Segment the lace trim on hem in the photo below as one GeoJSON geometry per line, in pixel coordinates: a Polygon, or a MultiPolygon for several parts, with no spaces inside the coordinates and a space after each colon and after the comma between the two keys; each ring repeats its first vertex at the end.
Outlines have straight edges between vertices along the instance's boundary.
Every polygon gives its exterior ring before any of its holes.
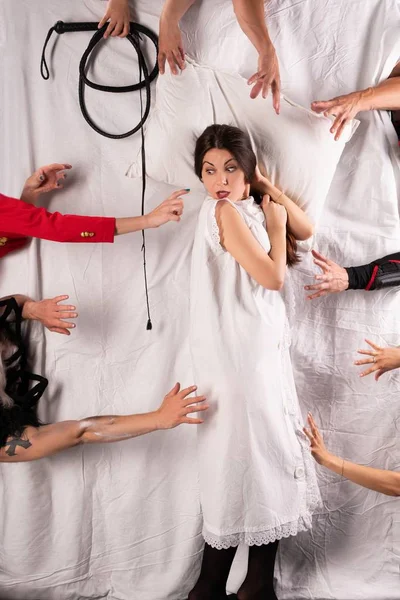
{"type": "Polygon", "coordinates": [[[204,528],[203,531],[203,536],[206,543],[216,549],[227,549],[231,547],[235,547],[243,543],[249,546],[255,545],[259,546],[269,544],[281,539],[296,535],[311,528],[312,524],[312,516],[310,512],[306,515],[302,516],[296,521],[291,522],[267,530],[256,532],[241,532],[229,535],[218,536],[210,533],[204,528]]]}

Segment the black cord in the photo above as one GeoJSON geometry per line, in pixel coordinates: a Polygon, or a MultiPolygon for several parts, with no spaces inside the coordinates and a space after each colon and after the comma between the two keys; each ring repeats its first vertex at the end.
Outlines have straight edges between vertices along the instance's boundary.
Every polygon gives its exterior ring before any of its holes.
{"type": "Polygon", "coordinates": [[[132,45],[137,52],[139,64],[141,65],[139,82],[128,86],[117,86],[101,85],[89,80],[86,74],[87,65],[91,54],[96,46],[102,39],[108,23],[98,30],[98,23],[65,23],[59,20],[48,32],[43,48],[41,60],[41,76],[48,81],[50,74],[46,60],[46,49],[53,32],[60,34],[68,32],[95,31],[81,59],[79,67],[79,101],[82,114],[88,124],[99,134],[112,139],[122,139],[132,135],[142,128],[149,115],[151,103],[151,93],[150,84],[158,75],[157,59],[150,74],[140,45],[143,36],[147,37],[153,44],[157,55],[158,47],[158,38],[156,34],[146,27],[134,22],[130,22],[130,32],[126,38],[132,45]],[[86,106],[84,95],[86,85],[96,90],[111,93],[126,93],[146,89],[146,107],[139,123],[133,129],[121,134],[112,134],[105,131],[96,125],[89,115],[86,106]]]}
{"type": "MultiPolygon", "coordinates": [[[[68,32],[95,31],[80,61],[79,68],[79,102],[82,114],[87,123],[99,134],[112,139],[121,139],[131,136],[140,129],[141,133],[142,179],[142,191],[141,214],[144,215],[145,205],[146,179],[145,142],[143,127],[149,115],[151,104],[151,83],[158,74],[157,58],[150,74],[140,44],[143,38],[141,34],[149,39],[154,45],[157,57],[158,49],[158,38],[156,34],[146,27],[134,22],[130,22],[130,31],[126,38],[136,50],[139,67],[139,82],[128,86],[115,86],[101,85],[89,80],[86,74],[87,66],[90,56],[96,46],[102,39],[108,23],[98,30],[98,23],[65,23],[59,20],[48,32],[44,45],[41,58],[41,74],[44,80],[49,80],[50,74],[46,60],[46,49],[53,32],[61,34],[68,32]],[[140,98],[141,118],[139,123],[133,128],[124,134],[111,134],[99,128],[89,116],[86,105],[84,95],[86,85],[96,90],[111,93],[122,93],[139,91],[140,98]],[[142,89],[146,89],[146,103],[143,111],[142,89]]],[[[152,325],[150,313],[147,274],[145,236],[144,230],[142,230],[142,243],[143,263],[146,303],[148,320],[146,328],[151,331],[152,325]]]]}

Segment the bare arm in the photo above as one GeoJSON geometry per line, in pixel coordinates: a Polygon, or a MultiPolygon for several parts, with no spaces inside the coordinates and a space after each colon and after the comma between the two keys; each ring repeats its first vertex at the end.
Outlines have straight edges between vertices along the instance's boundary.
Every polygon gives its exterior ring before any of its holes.
{"type": "Polygon", "coordinates": [[[400,496],[400,473],[368,467],[356,464],[331,454],[326,448],[322,436],[311,415],[307,418],[311,430],[305,428],[304,430],[311,443],[311,451],[316,461],[321,465],[355,483],[369,489],[391,496],[400,496]]]}
{"type": "Polygon", "coordinates": [[[390,78],[373,87],[360,91],[360,99],[358,107],[359,111],[380,110],[400,110],[400,76],[391,76],[390,78]]]}
{"type": "Polygon", "coordinates": [[[159,38],[159,45],[158,64],[161,75],[165,73],[165,62],[168,61],[172,73],[177,74],[179,69],[185,69],[185,55],[179,23],[180,20],[195,1],[196,0],[166,0],[160,17],[159,38]]]}
{"type": "Polygon", "coordinates": [[[273,227],[268,231],[272,248],[269,255],[254,237],[246,224],[236,209],[227,202],[222,200],[217,203],[216,212],[216,217],[219,228],[221,244],[235,259],[257,283],[267,289],[278,290],[282,288],[284,280],[286,267],[286,234],[285,223],[280,228],[277,224],[273,232],[273,227]]]}
{"type": "Polygon", "coordinates": [[[192,6],[196,0],[165,0],[160,19],[166,19],[178,23],[188,10],[192,6]]]}
{"type": "Polygon", "coordinates": [[[325,101],[316,101],[312,103],[311,108],[318,113],[324,113],[325,116],[334,116],[335,119],[331,128],[331,133],[334,133],[336,141],[340,137],[346,124],[360,112],[374,110],[400,110],[400,65],[397,65],[388,79],[382,82],[375,87],[371,87],[325,101]]]}
{"type": "Polygon", "coordinates": [[[180,222],[183,211],[183,202],[180,196],[187,194],[190,189],[182,189],[172,194],[166,200],[148,214],[143,216],[135,217],[117,218],[115,221],[115,235],[121,235],[138,231],[150,228],[156,228],[170,221],[180,222]]]}
{"type": "Polygon", "coordinates": [[[252,184],[261,194],[268,194],[274,202],[276,202],[284,206],[287,212],[288,223],[296,239],[300,241],[309,239],[313,235],[314,227],[312,223],[303,210],[292,200],[279,189],[270,182],[267,177],[262,176],[258,168],[257,167],[255,178],[252,184]]]}
{"type": "Polygon", "coordinates": [[[261,91],[264,98],[267,96],[269,86],[271,86],[273,101],[273,105],[278,115],[280,108],[280,77],[278,61],[275,50],[269,35],[265,20],[263,0],[232,0],[235,13],[239,24],[242,30],[256,49],[259,55],[258,64],[258,71],[248,81],[249,85],[255,84],[251,93],[251,97],[256,98],[261,91]]]}
{"type": "Polygon", "coordinates": [[[264,8],[264,0],[232,0],[234,9],[239,25],[256,49],[259,54],[262,54],[266,46],[272,46],[272,44],[265,21],[264,8]]]}
{"type": "Polygon", "coordinates": [[[22,437],[11,437],[0,451],[0,462],[16,462],[37,460],[57,453],[80,444],[91,443],[110,443],[126,440],[158,430],[169,429],[184,423],[193,424],[203,423],[202,419],[188,417],[192,413],[204,411],[208,408],[204,396],[194,397],[187,397],[196,390],[195,386],[180,391],[180,385],[176,384],[172,390],[168,393],[159,409],[153,412],[141,414],[124,416],[101,416],[91,417],[78,421],[66,421],[50,425],[46,425],[39,428],[27,427],[22,437]]]}

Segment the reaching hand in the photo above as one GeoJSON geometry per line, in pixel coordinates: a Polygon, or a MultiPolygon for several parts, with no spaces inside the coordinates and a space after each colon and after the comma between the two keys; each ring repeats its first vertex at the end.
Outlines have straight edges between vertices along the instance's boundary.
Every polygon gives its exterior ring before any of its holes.
{"type": "Polygon", "coordinates": [[[189,189],[181,189],[174,193],[146,216],[149,228],[156,228],[170,221],[174,221],[179,222],[183,213],[184,204],[182,199],[180,196],[188,193],[189,189]]]}
{"type": "Polygon", "coordinates": [[[159,38],[159,42],[158,63],[160,74],[165,74],[165,62],[168,61],[172,74],[177,75],[179,71],[178,68],[181,70],[185,69],[185,53],[183,47],[181,32],[178,23],[169,21],[161,17],[160,21],[159,38]]]}
{"type": "Polygon", "coordinates": [[[323,113],[327,117],[333,115],[335,119],[331,127],[330,132],[334,134],[336,142],[340,138],[347,123],[355,117],[359,111],[363,109],[360,106],[366,92],[354,92],[349,94],[337,97],[327,101],[318,101],[312,102],[311,106],[312,110],[318,113],[323,113]]]}
{"type": "Polygon", "coordinates": [[[40,168],[26,180],[21,196],[21,200],[34,205],[36,201],[42,194],[47,193],[56,189],[62,189],[63,185],[62,184],[67,175],[64,171],[72,168],[72,166],[68,164],[52,164],[40,168]]]}
{"type": "Polygon", "coordinates": [[[317,463],[322,465],[326,464],[327,460],[331,455],[326,448],[322,435],[319,430],[310,412],[308,415],[308,423],[310,427],[309,431],[305,426],[303,430],[310,442],[310,449],[313,457],[317,463]]]}
{"type": "Polygon", "coordinates": [[[400,347],[390,347],[382,348],[366,338],[366,343],[373,349],[369,350],[358,350],[358,353],[369,357],[365,359],[354,361],[354,365],[362,365],[371,364],[373,365],[360,374],[360,378],[375,372],[375,379],[377,382],[383,374],[389,371],[400,367],[400,347]]]}
{"type": "Polygon", "coordinates": [[[322,282],[312,285],[308,285],[304,286],[304,290],[312,291],[316,292],[306,297],[311,300],[332,293],[338,293],[347,290],[349,283],[347,270],[343,268],[316,251],[312,249],[312,253],[314,257],[314,263],[320,267],[323,272],[323,275],[316,275],[315,280],[322,282]]]}
{"type": "Polygon", "coordinates": [[[250,95],[251,98],[255,98],[262,92],[263,99],[267,97],[269,88],[271,87],[273,106],[277,115],[280,111],[280,92],[281,84],[278,59],[273,45],[272,43],[268,45],[263,53],[259,55],[258,62],[258,71],[249,78],[248,83],[249,85],[253,85],[250,95]]]}
{"type": "Polygon", "coordinates": [[[109,24],[103,36],[105,40],[110,36],[114,37],[118,36],[122,38],[127,36],[130,30],[130,12],[128,0],[109,0],[108,3],[106,12],[99,23],[98,27],[99,29],[109,22],[109,24]]]}
{"type": "Polygon", "coordinates": [[[40,301],[33,301],[29,300],[24,303],[22,314],[23,318],[40,321],[44,327],[53,332],[66,335],[70,335],[69,329],[75,328],[75,324],[64,320],[65,319],[72,319],[78,316],[74,311],[76,310],[75,306],[59,304],[70,297],[67,295],[59,296],[52,299],[47,299],[40,301]]]}
{"type": "Polygon", "coordinates": [[[204,423],[202,419],[189,417],[188,414],[204,411],[208,409],[208,405],[204,403],[205,396],[191,397],[186,397],[198,388],[193,386],[180,391],[180,384],[177,382],[170,392],[166,395],[160,408],[156,411],[158,423],[158,429],[169,429],[184,423],[191,424],[199,424],[204,423]]]}
{"type": "Polygon", "coordinates": [[[271,183],[266,176],[262,175],[262,174],[258,166],[256,166],[256,167],[253,178],[251,181],[251,188],[256,190],[257,191],[262,194],[266,194],[266,191],[271,184],[271,183]]]}

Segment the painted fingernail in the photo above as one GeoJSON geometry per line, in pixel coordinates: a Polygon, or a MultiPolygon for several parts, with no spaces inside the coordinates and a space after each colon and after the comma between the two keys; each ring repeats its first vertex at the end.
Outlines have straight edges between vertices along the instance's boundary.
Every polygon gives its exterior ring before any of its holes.
{"type": "Polygon", "coordinates": [[[185,191],[189,192],[190,190],[190,188],[185,188],[185,191]]]}
{"type": "Polygon", "coordinates": [[[61,182],[59,181],[57,181],[56,184],[57,187],[60,187],[61,186],[61,182]]]}
{"type": "Polygon", "coordinates": [[[39,178],[40,181],[44,181],[44,176],[42,175],[40,175],[39,178]]]}

